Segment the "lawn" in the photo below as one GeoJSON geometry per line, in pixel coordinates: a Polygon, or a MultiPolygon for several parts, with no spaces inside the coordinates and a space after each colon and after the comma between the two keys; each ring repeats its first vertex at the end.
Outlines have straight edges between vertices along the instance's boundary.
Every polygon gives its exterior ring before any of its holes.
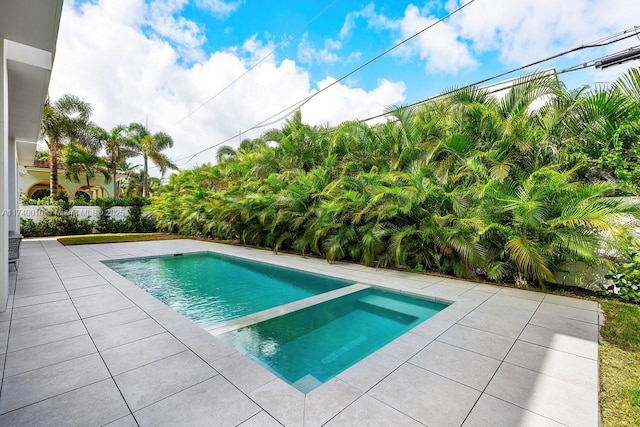
{"type": "Polygon", "coordinates": [[[602,338],[600,345],[600,400],[603,422],[604,426],[618,427],[625,426],[640,426],[640,306],[605,300],[600,302],[605,315],[605,323],[601,331],[602,338]]]}
{"type": "Polygon", "coordinates": [[[141,241],[167,240],[184,238],[182,236],[166,233],[114,233],[112,234],[92,234],[58,237],[57,240],[64,245],[96,244],[105,243],[134,242],[141,241]]]}

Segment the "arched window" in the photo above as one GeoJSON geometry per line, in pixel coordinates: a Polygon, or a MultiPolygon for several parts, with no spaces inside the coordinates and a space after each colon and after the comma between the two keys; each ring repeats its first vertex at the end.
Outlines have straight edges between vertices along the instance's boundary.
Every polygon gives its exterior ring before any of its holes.
{"type": "Polygon", "coordinates": [[[85,202],[89,202],[91,200],[91,196],[86,192],[81,190],[77,190],[74,196],[75,199],[81,199],[85,201],[85,202]]]}
{"type": "Polygon", "coordinates": [[[40,188],[33,192],[30,199],[39,200],[50,195],[50,190],[47,188],[40,188]]]}

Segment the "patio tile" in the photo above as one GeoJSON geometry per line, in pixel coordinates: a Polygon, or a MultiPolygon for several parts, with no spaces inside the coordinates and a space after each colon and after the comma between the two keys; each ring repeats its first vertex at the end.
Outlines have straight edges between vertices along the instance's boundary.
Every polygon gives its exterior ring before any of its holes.
{"type": "MultiPolygon", "coordinates": [[[[11,327],[13,331],[23,331],[23,330],[39,328],[81,319],[72,305],[68,305],[37,315],[18,318],[13,317],[11,327]]],[[[9,308],[6,313],[10,313],[9,308]]]]}
{"type": "Polygon", "coordinates": [[[149,318],[149,315],[137,307],[131,307],[125,309],[88,318],[84,319],[83,320],[87,327],[91,332],[95,332],[101,329],[108,328],[133,322],[149,318]]]}
{"type": "Polygon", "coordinates": [[[12,352],[61,340],[87,334],[85,327],[80,320],[74,321],[47,326],[39,328],[27,328],[19,330],[12,329],[8,345],[8,351],[12,352]]]}
{"type": "Polygon", "coordinates": [[[165,332],[145,338],[126,344],[103,351],[101,354],[112,375],[117,375],[130,370],[181,352],[188,348],[168,333],[165,332]]]}
{"type": "Polygon", "coordinates": [[[528,324],[519,338],[520,340],[576,355],[595,360],[598,358],[598,344],[597,339],[586,339],[561,333],[552,329],[528,324]]]}
{"type": "Polygon", "coordinates": [[[226,344],[226,343],[209,334],[205,334],[183,341],[192,351],[208,363],[211,364],[216,360],[234,353],[237,351],[226,344]]]}
{"type": "Polygon", "coordinates": [[[421,427],[424,425],[395,409],[367,395],[363,395],[324,425],[330,427],[376,426],[413,427],[421,427]]]}
{"type": "MultiPolygon", "coordinates": [[[[83,277],[90,275],[94,273],[94,271],[88,267],[84,266],[85,267],[76,267],[56,266],[56,272],[60,278],[64,281],[66,279],[72,278],[83,277]]],[[[63,262],[68,262],[71,261],[67,259],[63,262]]]]}
{"type": "Polygon", "coordinates": [[[503,363],[485,391],[488,394],[563,424],[581,426],[581,427],[598,426],[598,392],[578,386],[507,363],[503,363]]]}
{"type": "Polygon", "coordinates": [[[586,300],[577,298],[566,297],[557,295],[546,294],[544,298],[544,303],[550,303],[564,306],[573,307],[594,311],[598,311],[599,309],[598,303],[595,301],[586,300]]]}
{"type": "Polygon", "coordinates": [[[85,318],[120,310],[134,306],[133,302],[121,293],[115,289],[111,291],[98,294],[72,298],[73,302],[81,317],[85,318]]]}
{"type": "Polygon", "coordinates": [[[515,365],[548,375],[561,380],[569,382],[575,385],[597,391],[598,389],[598,361],[582,357],[518,340],[507,356],[505,361],[515,365]]]}
{"type": "Polygon", "coordinates": [[[25,281],[17,283],[15,293],[16,298],[35,296],[66,291],[61,281],[49,279],[42,282],[37,282],[25,281]]]}
{"type": "Polygon", "coordinates": [[[208,334],[208,332],[191,321],[183,317],[174,310],[165,306],[166,307],[161,310],[150,312],[150,316],[177,338],[182,341],[190,339],[201,335],[208,334]]]}
{"type": "Polygon", "coordinates": [[[449,329],[436,339],[438,341],[469,350],[502,361],[515,341],[515,339],[465,326],[456,324],[449,329]]]}
{"type": "Polygon", "coordinates": [[[541,304],[540,302],[535,300],[502,294],[496,294],[491,297],[488,301],[488,303],[501,305],[516,309],[521,309],[531,311],[535,311],[541,304]]]}
{"type": "Polygon", "coordinates": [[[435,373],[473,388],[482,391],[488,383],[500,365],[501,361],[489,357],[447,344],[435,341],[409,360],[409,362],[435,373]]]}
{"type": "Polygon", "coordinates": [[[473,288],[461,294],[461,298],[480,301],[483,302],[487,300],[495,295],[495,292],[487,292],[473,288]]]}
{"type": "Polygon", "coordinates": [[[106,284],[108,284],[107,280],[103,277],[92,272],[91,274],[75,277],[62,279],[64,286],[68,290],[72,290],[106,284]]]}
{"type": "Polygon", "coordinates": [[[214,419],[216,427],[235,426],[261,412],[261,408],[253,402],[221,376],[217,376],[173,395],[165,399],[138,411],[134,415],[140,426],[148,426],[159,427],[166,426],[171,427],[183,424],[188,419],[189,425],[195,427],[200,426],[207,427],[212,425],[214,419]]]}
{"type": "Polygon", "coordinates": [[[211,365],[221,374],[230,381],[237,387],[245,393],[249,393],[254,390],[275,379],[276,376],[256,363],[239,353],[234,353],[230,355],[216,360],[211,365]]]}
{"type": "Polygon", "coordinates": [[[441,282],[428,287],[425,290],[430,296],[447,299],[454,299],[459,296],[465,293],[469,289],[460,287],[451,286],[441,282]]]}
{"type": "Polygon", "coordinates": [[[43,303],[65,300],[69,299],[69,296],[66,291],[59,292],[49,293],[31,296],[16,297],[14,300],[13,307],[16,308],[30,306],[43,303]]]}
{"type": "Polygon", "coordinates": [[[88,334],[84,334],[78,336],[16,351],[7,354],[4,376],[8,377],[69,360],[97,352],[96,348],[88,334]]]}
{"type": "Polygon", "coordinates": [[[272,417],[265,411],[262,411],[245,421],[238,425],[238,427],[281,427],[282,425],[272,417]]]}
{"type": "Polygon", "coordinates": [[[68,291],[69,296],[73,298],[98,294],[114,291],[114,287],[109,284],[99,284],[101,285],[92,286],[68,291]]]}
{"type": "Polygon", "coordinates": [[[88,327],[89,332],[97,347],[101,351],[145,338],[165,332],[166,331],[151,318],[148,318],[132,322],[110,327],[88,327]]]}
{"type": "Polygon", "coordinates": [[[103,425],[130,413],[113,381],[109,378],[39,402],[0,416],[0,425],[7,426],[34,426],[38,425],[65,426],[75,426],[82,427],[90,425],[103,425]]]}
{"type": "Polygon", "coordinates": [[[473,389],[413,365],[405,364],[373,388],[368,394],[418,421],[428,425],[441,426],[460,426],[480,395],[479,391],[473,389]]]}
{"type": "Polygon", "coordinates": [[[290,385],[277,378],[251,392],[248,396],[259,405],[273,417],[285,426],[302,426],[304,417],[305,405],[305,395],[290,385]]]}
{"type": "Polygon", "coordinates": [[[138,424],[132,414],[125,416],[105,425],[104,427],[138,427],[138,424]]]}
{"type": "Polygon", "coordinates": [[[0,351],[4,352],[7,348],[7,345],[9,337],[10,325],[11,327],[10,321],[2,321],[4,322],[0,322],[0,351]]]}
{"type": "Polygon", "coordinates": [[[558,305],[544,302],[540,306],[536,314],[543,313],[575,320],[589,323],[598,324],[599,319],[599,315],[598,311],[589,310],[575,307],[558,305]]]}
{"type": "Polygon", "coordinates": [[[435,319],[431,318],[411,329],[411,333],[415,334],[427,339],[431,340],[435,339],[442,334],[451,327],[453,326],[453,322],[446,321],[439,319],[435,319]]]}
{"type": "Polygon", "coordinates": [[[486,302],[481,305],[462,319],[459,324],[485,331],[508,337],[516,338],[523,330],[533,314],[533,311],[519,310],[497,304],[493,304],[486,302]]]}
{"type": "Polygon", "coordinates": [[[135,411],[217,375],[217,372],[190,351],[179,353],[113,377],[132,411],[135,411]]]}
{"type": "Polygon", "coordinates": [[[544,300],[546,294],[542,292],[538,292],[524,289],[513,288],[509,287],[505,287],[500,289],[499,294],[504,295],[512,296],[525,299],[528,299],[540,302],[544,300]]]}
{"type": "Polygon", "coordinates": [[[76,312],[75,308],[69,298],[63,300],[51,302],[47,302],[23,307],[15,307],[13,310],[12,320],[36,316],[40,318],[45,318],[56,315],[56,314],[66,312],[76,312]]]}
{"type": "Polygon", "coordinates": [[[411,357],[419,352],[423,348],[432,341],[432,339],[408,332],[394,340],[379,350],[383,354],[385,354],[403,361],[407,360],[411,357]]]}
{"type": "Polygon", "coordinates": [[[361,396],[363,392],[336,378],[332,378],[321,387],[317,388],[306,395],[304,411],[304,426],[321,426],[338,413],[361,396]]]}
{"type": "Polygon", "coordinates": [[[387,376],[401,365],[403,361],[384,353],[379,352],[375,352],[361,361],[341,373],[337,375],[337,378],[357,388],[362,391],[367,391],[380,381],[387,376]]]}
{"type": "Polygon", "coordinates": [[[540,326],[551,329],[559,333],[590,340],[597,340],[599,328],[599,324],[595,323],[585,322],[571,319],[554,314],[541,312],[537,312],[531,319],[529,323],[536,326],[540,326]]]}
{"type": "Polygon", "coordinates": [[[564,425],[509,403],[486,394],[483,394],[465,421],[462,427],[484,427],[488,426],[497,427],[510,427],[514,426],[525,427],[559,427],[564,425]]]}
{"type": "Polygon", "coordinates": [[[5,413],[78,388],[109,378],[109,374],[102,360],[98,354],[92,354],[52,365],[3,379],[2,394],[0,398],[0,413],[5,413]]]}

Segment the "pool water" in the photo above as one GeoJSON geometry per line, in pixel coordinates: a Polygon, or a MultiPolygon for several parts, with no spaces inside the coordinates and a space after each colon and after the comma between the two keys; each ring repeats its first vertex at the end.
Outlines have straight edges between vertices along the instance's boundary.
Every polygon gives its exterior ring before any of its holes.
{"type": "Polygon", "coordinates": [[[233,347],[267,368],[301,391],[307,393],[443,309],[447,305],[405,295],[369,288],[275,318],[218,336],[233,347]]]}
{"type": "Polygon", "coordinates": [[[208,252],[174,256],[164,256],[111,261],[105,261],[106,265],[183,315],[203,327],[240,317],[350,285],[350,282],[323,276],[208,252]]]}

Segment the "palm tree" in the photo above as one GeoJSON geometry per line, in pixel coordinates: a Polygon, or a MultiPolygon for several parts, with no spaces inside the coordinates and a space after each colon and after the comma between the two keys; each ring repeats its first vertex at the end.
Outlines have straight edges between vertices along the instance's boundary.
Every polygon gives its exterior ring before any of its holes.
{"type": "Polygon", "coordinates": [[[173,139],[167,134],[163,132],[158,132],[152,135],[145,126],[139,123],[132,123],[127,127],[130,139],[127,143],[128,146],[135,154],[143,157],[143,197],[149,198],[149,186],[148,161],[150,160],[159,168],[162,175],[169,169],[177,170],[178,168],[169,158],[166,154],[162,153],[163,150],[173,147],[173,139]]]}
{"type": "Polygon", "coordinates": [[[90,129],[91,138],[99,140],[104,147],[107,155],[107,160],[114,185],[114,189],[113,198],[119,198],[120,194],[119,188],[117,180],[118,164],[122,161],[137,154],[132,150],[127,148],[128,141],[127,132],[127,127],[123,125],[117,125],[109,131],[96,126],[90,129]]]}
{"type": "Polygon", "coordinates": [[[58,154],[62,145],[69,141],[77,141],[81,139],[88,124],[92,111],[90,104],[73,95],[66,94],[53,103],[47,98],[44,105],[42,121],[40,131],[40,135],[45,141],[49,150],[50,180],[50,194],[55,197],[58,192],[58,154]]]}
{"type": "Polygon", "coordinates": [[[96,171],[103,175],[105,182],[110,182],[111,177],[108,170],[109,165],[105,160],[93,153],[83,145],[78,143],[70,143],[63,148],[62,155],[62,159],[65,165],[65,170],[64,174],[66,178],[76,182],[80,182],[80,177],[83,173],[85,176],[87,188],[91,188],[90,180],[96,177],[96,171]]]}

